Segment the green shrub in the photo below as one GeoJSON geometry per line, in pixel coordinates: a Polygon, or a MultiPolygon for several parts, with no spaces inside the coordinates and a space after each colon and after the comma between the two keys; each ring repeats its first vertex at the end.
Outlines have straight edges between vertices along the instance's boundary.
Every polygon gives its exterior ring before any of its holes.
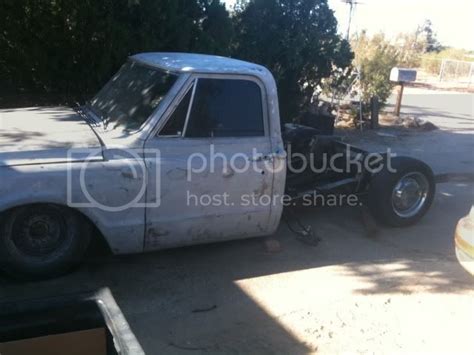
{"type": "Polygon", "coordinates": [[[359,84],[362,95],[362,100],[367,104],[372,96],[378,96],[380,103],[384,104],[390,95],[393,88],[393,84],[389,79],[391,69],[399,64],[399,52],[396,47],[384,38],[383,34],[378,34],[372,37],[367,36],[364,31],[352,41],[352,47],[355,53],[354,66],[360,71],[360,80],[359,84]]]}

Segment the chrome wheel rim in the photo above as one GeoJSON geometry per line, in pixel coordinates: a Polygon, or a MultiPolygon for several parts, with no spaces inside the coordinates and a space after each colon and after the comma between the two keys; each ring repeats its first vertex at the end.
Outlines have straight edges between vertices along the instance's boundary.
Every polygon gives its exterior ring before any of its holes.
{"type": "Polygon", "coordinates": [[[393,209],[397,215],[403,218],[409,218],[418,214],[425,204],[429,191],[429,183],[427,178],[422,173],[416,172],[405,174],[397,183],[392,192],[392,205],[393,209]]]}

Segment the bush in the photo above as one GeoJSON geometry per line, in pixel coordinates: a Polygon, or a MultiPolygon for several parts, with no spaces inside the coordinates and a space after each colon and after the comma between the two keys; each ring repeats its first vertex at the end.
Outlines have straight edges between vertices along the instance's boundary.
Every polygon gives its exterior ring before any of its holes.
{"type": "Polygon", "coordinates": [[[473,61],[472,56],[471,58],[466,50],[453,48],[447,48],[439,52],[434,52],[428,53],[423,56],[421,65],[424,70],[429,73],[434,74],[439,74],[441,68],[441,64],[443,59],[448,59],[464,61],[473,61]]]}
{"type": "Polygon", "coordinates": [[[360,78],[359,84],[362,94],[362,100],[367,104],[372,96],[378,96],[380,103],[385,104],[391,93],[394,85],[389,79],[391,69],[399,64],[399,52],[396,47],[386,40],[382,34],[379,34],[369,38],[366,33],[363,32],[351,43],[355,54],[354,66],[360,71],[360,78]]]}

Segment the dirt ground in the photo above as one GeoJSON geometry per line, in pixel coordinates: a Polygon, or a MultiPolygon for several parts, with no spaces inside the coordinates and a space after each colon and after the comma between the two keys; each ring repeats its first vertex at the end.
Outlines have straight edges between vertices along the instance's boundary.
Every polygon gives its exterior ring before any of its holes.
{"type": "Polygon", "coordinates": [[[304,225],[309,225],[321,239],[319,246],[310,246],[296,239],[286,223],[282,223],[276,234],[266,239],[253,239],[178,249],[142,255],[90,257],[84,266],[70,275],[54,280],[24,284],[0,279],[0,298],[4,300],[35,297],[109,287],[147,354],[252,353],[328,354],[343,353],[430,353],[473,354],[472,336],[474,329],[474,280],[458,263],[454,255],[453,232],[458,219],[467,214],[474,201],[474,184],[469,177],[474,165],[474,122],[473,113],[474,95],[453,96],[425,91],[421,93],[406,91],[404,111],[430,118],[440,129],[435,131],[419,133],[409,132],[404,136],[379,136],[372,132],[361,135],[347,135],[347,139],[374,150],[389,146],[397,151],[422,158],[432,165],[436,173],[457,173],[466,179],[450,179],[438,185],[434,206],[417,226],[401,229],[378,228],[375,233],[368,233],[359,208],[299,208],[294,211],[304,225]]]}

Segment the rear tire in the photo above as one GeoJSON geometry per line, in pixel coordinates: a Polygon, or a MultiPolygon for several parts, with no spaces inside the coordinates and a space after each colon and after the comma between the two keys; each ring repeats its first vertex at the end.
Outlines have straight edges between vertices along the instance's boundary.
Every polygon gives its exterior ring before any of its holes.
{"type": "Polygon", "coordinates": [[[412,225],[419,221],[426,213],[430,207],[433,201],[435,193],[435,182],[434,175],[430,167],[426,164],[419,160],[407,157],[396,157],[391,159],[392,172],[388,170],[387,164],[384,164],[383,170],[373,175],[369,184],[368,199],[368,205],[369,209],[378,222],[393,227],[402,227],[412,225]]]}
{"type": "Polygon", "coordinates": [[[16,208],[8,212],[0,220],[0,268],[10,276],[17,278],[25,278],[32,279],[58,276],[67,272],[81,262],[90,243],[92,230],[90,223],[80,214],[70,209],[51,204],[37,204],[16,208]]]}

